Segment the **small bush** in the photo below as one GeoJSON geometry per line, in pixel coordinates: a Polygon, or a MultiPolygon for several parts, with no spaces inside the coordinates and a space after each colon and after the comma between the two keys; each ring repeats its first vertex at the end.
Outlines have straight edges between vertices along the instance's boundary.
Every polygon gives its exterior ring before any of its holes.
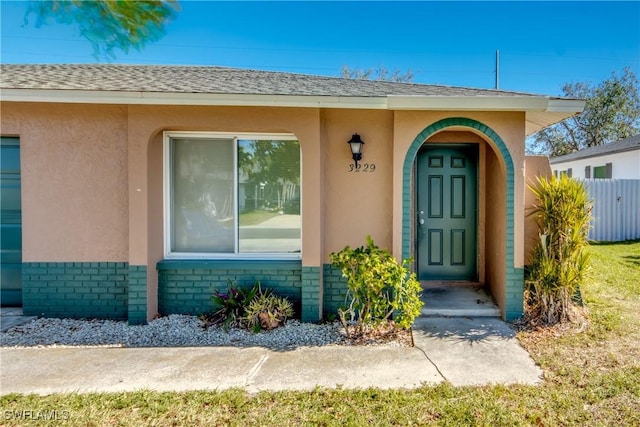
{"type": "Polygon", "coordinates": [[[222,324],[223,329],[227,332],[230,327],[244,327],[246,324],[246,309],[253,300],[259,291],[259,285],[257,282],[252,288],[244,288],[236,286],[229,280],[226,292],[215,291],[212,297],[213,302],[216,308],[211,317],[211,323],[215,325],[222,324]]]}
{"type": "Polygon", "coordinates": [[[347,304],[337,311],[345,327],[348,320],[353,321],[359,326],[360,332],[367,327],[375,327],[388,320],[393,316],[397,326],[404,329],[408,329],[419,314],[423,304],[420,299],[421,287],[414,274],[409,274],[408,266],[412,260],[403,260],[400,265],[388,250],[384,250],[375,245],[371,237],[367,235],[367,245],[352,250],[348,245],[341,251],[330,255],[331,263],[340,269],[347,280],[348,293],[346,298],[347,304]]]}
{"type": "Polygon", "coordinates": [[[201,316],[202,320],[209,325],[222,325],[223,329],[228,332],[229,327],[245,328],[258,332],[263,329],[270,330],[282,325],[289,318],[293,317],[294,313],[293,305],[287,299],[273,294],[271,290],[262,290],[259,281],[250,288],[237,287],[229,279],[227,290],[223,292],[215,291],[212,299],[216,307],[215,311],[209,315],[201,316]]]}
{"type": "Polygon", "coordinates": [[[261,288],[245,309],[247,326],[257,332],[261,330],[270,330],[275,328],[284,324],[287,319],[293,317],[294,311],[292,303],[287,299],[273,294],[271,290],[262,291],[261,288]]]}
{"type": "Polygon", "coordinates": [[[583,183],[565,176],[558,178],[553,177],[549,180],[539,178],[536,186],[530,188],[539,201],[528,215],[533,215],[538,225],[540,241],[534,250],[529,268],[527,307],[528,315],[539,320],[544,324],[552,324],[560,322],[570,321],[574,310],[573,300],[585,278],[589,262],[587,249],[592,207],[583,183]]]}

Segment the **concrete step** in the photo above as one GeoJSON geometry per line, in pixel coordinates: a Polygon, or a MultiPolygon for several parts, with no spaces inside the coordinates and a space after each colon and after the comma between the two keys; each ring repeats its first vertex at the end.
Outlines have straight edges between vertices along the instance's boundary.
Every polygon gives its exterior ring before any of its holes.
{"type": "Polygon", "coordinates": [[[442,316],[453,317],[500,317],[500,310],[491,296],[487,291],[482,284],[474,282],[439,282],[421,282],[423,288],[422,299],[425,304],[421,311],[421,316],[430,317],[442,316]]]}

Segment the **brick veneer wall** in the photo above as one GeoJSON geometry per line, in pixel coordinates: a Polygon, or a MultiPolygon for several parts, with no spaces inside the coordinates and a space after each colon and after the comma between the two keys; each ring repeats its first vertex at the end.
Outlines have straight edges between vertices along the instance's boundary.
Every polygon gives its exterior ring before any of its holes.
{"type": "Polygon", "coordinates": [[[272,289],[275,294],[286,297],[293,303],[297,314],[301,313],[302,287],[302,269],[300,261],[262,261],[240,260],[236,261],[186,260],[165,260],[158,263],[158,307],[160,314],[189,314],[196,315],[212,311],[213,305],[211,298],[214,291],[227,289],[229,280],[235,284],[242,286],[251,286],[259,281],[263,289],[272,289]]]}
{"type": "Polygon", "coordinates": [[[49,317],[84,318],[127,319],[129,265],[125,262],[26,262],[22,266],[23,311],[25,315],[33,315],[49,317]]]}
{"type": "Polygon", "coordinates": [[[342,276],[342,272],[336,267],[330,264],[325,264],[323,268],[324,293],[323,294],[323,316],[325,317],[333,315],[337,315],[338,308],[345,303],[345,299],[347,288],[346,279],[342,276]]]}

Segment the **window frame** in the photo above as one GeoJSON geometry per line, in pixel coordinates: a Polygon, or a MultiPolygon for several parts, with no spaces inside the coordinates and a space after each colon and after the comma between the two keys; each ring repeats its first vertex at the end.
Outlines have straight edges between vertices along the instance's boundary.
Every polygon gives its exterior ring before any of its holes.
{"type": "MultiPolygon", "coordinates": [[[[238,161],[238,142],[242,140],[270,140],[293,141],[299,141],[295,134],[290,133],[214,132],[192,131],[163,131],[163,211],[164,215],[163,222],[163,250],[165,259],[228,260],[302,260],[302,203],[300,207],[300,251],[293,253],[263,253],[259,252],[245,253],[239,252],[239,203],[238,192],[239,184],[238,161]],[[233,157],[233,183],[236,194],[234,198],[234,216],[235,222],[234,233],[234,251],[229,253],[201,252],[175,252],[171,250],[172,240],[172,163],[172,138],[192,138],[230,140],[234,142],[233,157]]],[[[302,150],[300,146],[300,199],[302,202],[302,150]]]]}
{"type": "Polygon", "coordinates": [[[594,172],[593,173],[593,179],[612,179],[612,163],[606,163],[605,165],[595,166],[592,168],[594,172]],[[596,171],[600,172],[599,175],[605,175],[603,176],[596,177],[596,171]]]}

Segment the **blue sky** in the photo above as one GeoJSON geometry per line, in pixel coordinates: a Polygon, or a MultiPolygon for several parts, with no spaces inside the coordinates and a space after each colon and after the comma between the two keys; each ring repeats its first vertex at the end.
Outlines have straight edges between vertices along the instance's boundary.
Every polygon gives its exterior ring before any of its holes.
{"type": "MultiPolygon", "coordinates": [[[[140,52],[117,52],[113,63],[213,65],[338,76],[343,66],[363,69],[381,67],[414,71],[416,82],[485,88],[493,88],[495,83],[495,51],[500,50],[500,89],[555,95],[560,94],[563,83],[583,81],[598,83],[626,66],[640,76],[640,2],[279,2],[227,2],[181,1],[181,10],[167,27],[165,36],[157,42],[148,45],[140,52]]],[[[1,0],[1,47],[0,60],[4,63],[96,63],[90,43],[80,36],[77,27],[57,24],[35,27],[33,17],[24,25],[26,2],[1,0]]]]}

